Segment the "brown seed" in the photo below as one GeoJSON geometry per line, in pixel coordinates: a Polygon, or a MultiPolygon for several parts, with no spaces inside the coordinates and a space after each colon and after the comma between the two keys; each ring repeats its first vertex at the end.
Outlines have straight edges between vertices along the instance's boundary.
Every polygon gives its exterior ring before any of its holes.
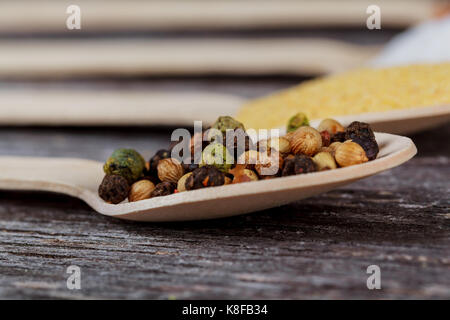
{"type": "Polygon", "coordinates": [[[322,146],[322,138],[319,132],[315,129],[311,127],[303,126],[296,130],[293,134],[290,140],[292,153],[297,154],[304,154],[310,156],[312,156],[318,152],[322,146]]]}
{"type": "Polygon", "coordinates": [[[134,183],[131,187],[128,197],[129,202],[133,202],[151,198],[151,194],[155,188],[155,186],[151,181],[147,180],[141,180],[139,181],[134,183]]]}
{"type": "Polygon", "coordinates": [[[331,138],[331,137],[328,131],[322,131],[320,132],[322,139],[322,146],[329,146],[331,138]]]}
{"type": "Polygon", "coordinates": [[[248,169],[253,170],[255,166],[256,163],[258,163],[260,157],[260,153],[258,151],[254,150],[248,150],[239,157],[237,163],[239,164],[243,164],[246,169],[248,169]]]}
{"type": "Polygon", "coordinates": [[[231,184],[232,183],[232,179],[229,177],[225,176],[224,180],[224,182],[225,180],[224,185],[231,184]]]}
{"type": "Polygon", "coordinates": [[[345,132],[346,130],[339,122],[333,119],[326,119],[322,120],[318,127],[318,132],[327,131],[332,135],[336,134],[338,132],[345,132]]]}
{"type": "Polygon", "coordinates": [[[364,150],[360,145],[351,141],[347,141],[338,146],[335,152],[335,158],[337,163],[342,167],[344,167],[363,163],[369,161],[364,150]]]}
{"type": "Polygon", "coordinates": [[[336,149],[343,143],[340,142],[334,142],[332,143],[328,146],[330,154],[331,153],[334,157],[336,149]]]}
{"type": "Polygon", "coordinates": [[[284,161],[281,155],[278,151],[271,149],[271,151],[270,155],[266,155],[262,152],[259,162],[255,165],[255,169],[260,176],[272,175],[276,175],[281,169],[283,167],[283,163],[284,161]]]}
{"type": "Polygon", "coordinates": [[[287,154],[291,151],[291,147],[290,143],[288,139],[284,137],[276,137],[269,139],[267,143],[267,148],[268,150],[273,149],[275,149],[279,151],[279,153],[283,154],[287,154]]]}
{"type": "Polygon", "coordinates": [[[258,176],[257,175],[254,171],[247,169],[243,169],[233,173],[235,174],[232,182],[234,184],[246,182],[256,181],[258,180],[258,176]]]}
{"type": "Polygon", "coordinates": [[[192,175],[192,172],[189,172],[181,177],[178,181],[177,188],[178,192],[181,192],[186,191],[185,183],[188,177],[192,175]]]}
{"type": "Polygon", "coordinates": [[[117,204],[121,202],[126,199],[129,193],[130,187],[126,179],[119,175],[106,175],[102,181],[98,189],[98,193],[100,197],[107,203],[117,204]]]}
{"type": "Polygon", "coordinates": [[[157,170],[158,176],[161,181],[177,183],[179,179],[183,176],[184,172],[184,170],[180,162],[177,160],[173,158],[169,158],[167,159],[163,159],[158,161],[157,170]]]}
{"type": "Polygon", "coordinates": [[[336,169],[337,167],[335,160],[332,155],[328,152],[318,152],[312,159],[315,164],[318,171],[333,169],[336,169]]]}
{"type": "Polygon", "coordinates": [[[154,190],[151,195],[152,198],[155,197],[170,195],[170,194],[174,193],[175,190],[177,185],[175,183],[169,182],[161,182],[156,185],[154,190]]]}
{"type": "Polygon", "coordinates": [[[291,131],[291,132],[286,133],[283,137],[289,141],[290,143],[291,141],[295,131],[291,131]]]}

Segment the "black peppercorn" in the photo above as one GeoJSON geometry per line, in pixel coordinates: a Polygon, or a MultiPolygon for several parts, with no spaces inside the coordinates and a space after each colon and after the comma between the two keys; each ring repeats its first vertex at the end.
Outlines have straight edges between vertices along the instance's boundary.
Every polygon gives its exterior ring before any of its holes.
{"type": "Polygon", "coordinates": [[[102,181],[98,189],[98,193],[101,198],[108,203],[117,204],[121,202],[127,198],[130,188],[129,184],[125,178],[119,175],[106,175],[102,181]]]}
{"type": "Polygon", "coordinates": [[[171,154],[169,150],[162,149],[158,151],[157,151],[155,155],[150,159],[149,164],[149,170],[152,175],[156,175],[158,162],[163,159],[170,158],[171,154]]]}
{"type": "Polygon", "coordinates": [[[182,167],[183,167],[185,173],[188,173],[193,171],[198,168],[199,168],[199,165],[194,163],[182,163],[182,167]]]}
{"type": "Polygon", "coordinates": [[[375,139],[371,139],[366,137],[356,137],[352,139],[352,141],[360,145],[364,150],[368,159],[372,160],[376,159],[379,149],[378,145],[375,139]]]}
{"type": "Polygon", "coordinates": [[[379,151],[379,148],[375,138],[375,136],[369,124],[361,122],[354,121],[347,127],[345,136],[347,140],[351,140],[359,144],[363,148],[366,153],[368,159],[371,160],[375,159],[379,151]]]}
{"type": "Polygon", "coordinates": [[[330,144],[334,142],[345,142],[346,138],[346,133],[344,132],[336,132],[335,134],[331,135],[330,140],[330,144]]]}
{"type": "Polygon", "coordinates": [[[160,182],[161,182],[157,176],[149,175],[144,175],[143,177],[138,180],[138,181],[143,180],[148,180],[152,182],[152,183],[156,185],[157,184],[160,182]]]}
{"type": "Polygon", "coordinates": [[[238,157],[243,153],[251,149],[257,150],[256,149],[256,145],[252,140],[248,134],[242,130],[235,130],[234,133],[234,141],[230,142],[227,142],[226,138],[226,134],[223,138],[223,145],[225,145],[230,153],[234,156],[235,161],[237,161],[238,157]],[[244,141],[244,143],[242,147],[241,147],[238,142],[240,141],[244,141]]]}
{"type": "Polygon", "coordinates": [[[172,194],[174,192],[176,188],[176,184],[171,182],[162,182],[157,184],[151,194],[151,198],[154,197],[164,196],[172,194]]]}
{"type": "Polygon", "coordinates": [[[316,171],[315,165],[313,161],[310,157],[303,155],[296,155],[294,156],[290,156],[285,159],[283,168],[282,172],[282,176],[287,176],[308,173],[316,171]]]}
{"type": "Polygon", "coordinates": [[[346,140],[352,140],[357,137],[361,138],[365,137],[366,138],[375,140],[375,136],[369,124],[362,122],[354,121],[348,126],[346,130],[345,135],[346,140]]]}
{"type": "Polygon", "coordinates": [[[206,187],[219,186],[225,183],[225,174],[213,166],[208,165],[195,169],[192,173],[187,179],[185,183],[186,190],[192,190],[206,187]]]}

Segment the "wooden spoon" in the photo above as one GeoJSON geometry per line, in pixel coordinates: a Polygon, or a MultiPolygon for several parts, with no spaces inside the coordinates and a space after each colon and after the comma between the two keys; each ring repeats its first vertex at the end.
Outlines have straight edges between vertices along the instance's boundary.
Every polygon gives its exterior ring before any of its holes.
{"type": "Polygon", "coordinates": [[[318,194],[395,167],[412,158],[417,152],[415,145],[409,138],[376,132],[376,138],[380,146],[380,152],[377,159],[363,164],[333,170],[253,182],[215,187],[185,192],[129,203],[114,205],[106,203],[97,196],[97,189],[103,177],[102,163],[91,160],[60,158],[0,157],[0,189],[48,191],[62,193],[82,199],[96,211],[104,215],[129,220],[156,222],[167,221],[180,221],[210,219],[232,216],[265,209],[282,205],[318,194]]]}
{"type": "MultiPolygon", "coordinates": [[[[218,116],[226,114],[235,115],[241,106],[245,103],[245,99],[236,95],[204,92],[178,92],[174,93],[152,92],[141,90],[97,90],[75,89],[68,90],[56,89],[8,89],[0,91],[0,125],[44,125],[48,126],[73,125],[77,126],[92,125],[100,126],[115,125],[159,125],[192,127],[195,120],[200,120],[207,124],[212,124],[218,116]]],[[[423,107],[334,117],[344,125],[356,120],[370,123],[375,131],[386,132],[398,134],[408,134],[431,128],[450,121],[450,104],[441,106],[423,107]]],[[[320,120],[312,120],[312,125],[317,126],[320,120]]]]}
{"type": "MultiPolygon", "coordinates": [[[[73,30],[68,32],[78,32],[157,30],[170,30],[229,29],[236,30],[260,28],[264,29],[271,28],[342,26],[363,27],[369,15],[365,11],[374,1],[334,0],[309,1],[311,0],[281,1],[259,0],[256,4],[255,0],[241,0],[237,1],[223,0],[206,1],[202,0],[174,0],[168,1],[160,0],[144,1],[138,0],[116,1],[92,0],[78,0],[73,3],[81,8],[81,30],[73,30]]],[[[69,16],[66,12],[69,3],[61,1],[46,1],[24,0],[19,1],[3,0],[0,4],[0,32],[32,32],[33,34],[51,32],[67,32],[65,21],[69,16]]],[[[405,27],[430,18],[440,7],[443,1],[427,0],[414,1],[410,0],[379,0],[375,2],[382,10],[382,27],[405,27]]]]}

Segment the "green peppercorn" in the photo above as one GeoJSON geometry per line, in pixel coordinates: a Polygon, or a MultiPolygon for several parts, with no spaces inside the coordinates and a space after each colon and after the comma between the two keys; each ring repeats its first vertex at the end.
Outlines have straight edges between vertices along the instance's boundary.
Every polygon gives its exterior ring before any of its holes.
{"type": "Polygon", "coordinates": [[[226,130],[234,130],[241,129],[245,132],[245,128],[244,125],[240,122],[229,116],[220,116],[212,126],[211,128],[216,129],[222,132],[223,136],[224,135],[226,134],[226,130]]]}
{"type": "Polygon", "coordinates": [[[234,157],[232,156],[224,145],[217,143],[212,143],[205,148],[202,153],[202,157],[201,162],[199,165],[201,167],[208,165],[214,166],[219,170],[225,173],[231,168],[234,162],[234,157]]]}
{"type": "Polygon", "coordinates": [[[129,184],[132,184],[142,176],[145,166],[145,161],[141,155],[136,151],[132,149],[122,149],[124,148],[115,150],[105,163],[103,168],[105,173],[111,175],[119,175],[123,177],[127,180],[129,184]]]}
{"type": "Polygon", "coordinates": [[[304,113],[297,113],[297,114],[290,118],[287,125],[287,132],[292,132],[302,126],[309,126],[309,121],[307,117],[304,113]]]}

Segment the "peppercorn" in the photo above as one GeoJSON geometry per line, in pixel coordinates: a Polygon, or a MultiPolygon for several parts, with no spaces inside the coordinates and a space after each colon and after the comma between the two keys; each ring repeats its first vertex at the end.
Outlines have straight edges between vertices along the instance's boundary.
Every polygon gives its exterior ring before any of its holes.
{"type": "Polygon", "coordinates": [[[379,148],[375,138],[375,136],[369,124],[362,122],[354,121],[347,127],[346,132],[346,140],[351,140],[359,144],[364,150],[369,160],[375,159],[379,151],[379,148]]]}
{"type": "Polygon", "coordinates": [[[368,161],[368,159],[363,148],[358,144],[350,140],[340,144],[336,149],[334,157],[336,161],[339,166],[344,167],[360,164],[368,161]]]}
{"type": "Polygon", "coordinates": [[[194,163],[182,163],[182,166],[186,174],[187,173],[191,172],[193,171],[199,167],[199,165],[194,163]]]}
{"type": "Polygon", "coordinates": [[[238,158],[237,164],[243,164],[246,169],[254,170],[255,166],[255,165],[259,160],[261,156],[260,152],[259,152],[255,150],[248,150],[238,158]]]}
{"type": "Polygon", "coordinates": [[[308,173],[317,171],[315,165],[313,161],[310,157],[303,155],[296,155],[294,156],[290,156],[286,158],[284,162],[284,166],[282,172],[282,176],[287,176],[308,173]]]}
{"type": "Polygon", "coordinates": [[[305,114],[303,113],[297,113],[297,114],[290,118],[287,125],[287,133],[292,132],[298,129],[299,127],[304,126],[309,126],[309,121],[305,114]]]}
{"type": "Polygon", "coordinates": [[[294,154],[303,154],[308,156],[312,156],[318,152],[322,146],[322,138],[320,133],[315,129],[311,127],[307,126],[302,126],[290,135],[289,140],[291,147],[291,152],[294,154]]]}
{"type": "Polygon", "coordinates": [[[145,161],[140,154],[136,151],[132,149],[116,149],[106,162],[103,167],[104,171],[107,175],[120,175],[127,179],[128,183],[131,184],[135,182],[139,178],[143,175],[143,173],[145,166],[145,161]]]}
{"type": "Polygon", "coordinates": [[[157,176],[149,175],[144,175],[144,176],[138,179],[138,181],[143,180],[149,180],[151,182],[156,185],[157,184],[160,182],[161,182],[157,176]]]}
{"type": "Polygon", "coordinates": [[[234,162],[234,158],[231,155],[228,150],[224,145],[217,143],[212,143],[203,150],[201,162],[198,167],[201,167],[207,165],[211,165],[223,172],[228,172],[234,162]]]}
{"type": "Polygon", "coordinates": [[[317,129],[321,132],[322,131],[327,131],[331,134],[334,134],[338,132],[345,132],[345,128],[337,121],[333,119],[329,119],[329,118],[321,121],[317,129]]]}
{"type": "Polygon", "coordinates": [[[320,132],[322,139],[322,146],[325,147],[329,146],[331,138],[331,136],[329,132],[325,130],[326,131],[322,131],[320,132]]]}
{"type": "Polygon", "coordinates": [[[372,160],[376,159],[377,155],[379,152],[379,148],[378,144],[375,139],[371,139],[366,137],[356,137],[352,139],[352,141],[360,145],[364,150],[368,159],[372,160]]]}
{"type": "Polygon", "coordinates": [[[192,190],[206,187],[219,186],[225,183],[225,174],[213,166],[208,165],[206,166],[200,167],[194,170],[190,176],[186,180],[185,184],[186,190],[192,190]]]}
{"type": "Polygon", "coordinates": [[[347,140],[351,140],[358,137],[360,138],[364,137],[375,140],[375,136],[369,124],[362,122],[354,121],[347,127],[346,132],[345,139],[347,140]]]}
{"type": "Polygon", "coordinates": [[[175,189],[176,189],[177,185],[176,183],[168,182],[164,181],[166,182],[162,182],[156,185],[154,190],[153,190],[151,194],[151,198],[156,197],[169,195],[173,193],[174,193],[175,189]]]}
{"type": "Polygon", "coordinates": [[[251,138],[247,133],[241,130],[235,130],[234,133],[233,140],[235,140],[231,142],[227,142],[226,135],[225,135],[223,139],[223,143],[226,147],[230,154],[234,156],[234,160],[236,161],[240,155],[241,155],[245,152],[251,149],[256,149],[256,145],[251,138]],[[241,140],[245,142],[242,144],[241,140]]]}
{"type": "Polygon", "coordinates": [[[330,136],[330,143],[337,142],[345,142],[346,140],[346,133],[344,132],[338,132],[330,136]]]}
{"type": "Polygon", "coordinates": [[[127,198],[130,190],[130,186],[127,180],[123,177],[119,175],[106,175],[103,179],[98,189],[98,193],[100,198],[109,203],[116,204],[120,203],[127,198]]]}
{"type": "Polygon", "coordinates": [[[233,184],[255,181],[259,180],[258,175],[253,171],[248,169],[244,169],[240,164],[240,166],[232,170],[234,177],[232,181],[233,184]]]}
{"type": "Polygon", "coordinates": [[[168,150],[162,149],[158,151],[157,151],[155,155],[151,158],[149,162],[150,170],[149,170],[152,175],[156,175],[157,169],[157,167],[159,160],[170,158],[171,154],[172,153],[168,150]]]}
{"type": "Polygon", "coordinates": [[[210,143],[210,141],[205,140],[204,137],[205,132],[200,133],[199,131],[192,136],[189,143],[190,147],[191,156],[192,160],[195,159],[195,154],[197,153],[201,154],[201,153],[205,147],[206,148],[210,143]]]}
{"type": "Polygon", "coordinates": [[[240,129],[245,132],[245,128],[244,125],[240,122],[229,116],[220,116],[216,121],[211,127],[212,129],[216,129],[218,130],[225,136],[227,130],[235,130],[240,129]]]}
{"type": "Polygon", "coordinates": [[[245,131],[244,125],[240,122],[228,116],[223,116],[218,118],[211,128],[212,130],[206,131],[206,140],[209,140],[213,142],[221,143],[226,146],[231,155],[233,155],[235,161],[243,153],[256,146],[250,137],[245,131]],[[233,134],[233,141],[227,141],[227,134],[233,134]],[[221,141],[217,138],[221,137],[221,141]]]}
{"type": "Polygon", "coordinates": [[[274,149],[270,149],[268,154],[261,153],[260,158],[257,164],[255,164],[255,170],[259,176],[274,175],[278,175],[281,170],[283,166],[284,159],[278,151],[274,149]]]}

